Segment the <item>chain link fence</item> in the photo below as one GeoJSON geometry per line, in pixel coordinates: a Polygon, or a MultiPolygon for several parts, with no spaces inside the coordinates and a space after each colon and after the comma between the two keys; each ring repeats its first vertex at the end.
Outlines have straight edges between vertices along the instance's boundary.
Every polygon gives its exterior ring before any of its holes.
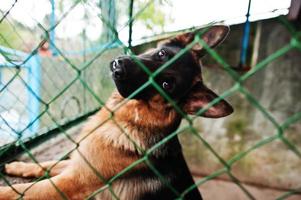
{"type": "MultiPolygon", "coordinates": [[[[121,7],[128,16],[123,18],[123,22],[116,21],[116,11],[118,7],[113,0],[107,0],[100,3],[93,1],[72,1],[55,3],[54,1],[47,1],[49,9],[45,20],[35,19],[35,25],[28,28],[14,20],[11,14],[19,2],[14,0],[9,8],[1,13],[0,24],[6,31],[0,31],[0,134],[0,153],[2,166],[12,160],[21,153],[27,154],[34,162],[38,163],[30,149],[42,143],[55,135],[62,135],[76,146],[59,160],[65,159],[71,152],[75,151],[79,144],[67,133],[67,129],[82,122],[104,105],[114,87],[109,74],[109,62],[118,56],[125,53],[132,56],[132,34],[139,34],[131,27],[142,14],[159,5],[152,0],[135,6],[134,1],[122,1],[121,7]],[[88,33],[85,28],[73,42],[68,39],[57,39],[54,32],[66,23],[72,23],[72,16],[75,9],[84,10],[83,19],[78,25],[92,22],[91,26],[98,25],[102,26],[102,37],[92,43],[88,38],[88,33]],[[122,42],[117,36],[124,32],[128,33],[128,43],[122,42]]],[[[145,163],[158,177],[162,178],[159,171],[152,164],[149,160],[149,155],[158,148],[175,137],[184,134],[200,142],[222,167],[199,180],[193,185],[180,194],[171,185],[167,186],[178,195],[178,199],[184,199],[185,194],[212,179],[225,175],[243,191],[248,199],[256,199],[233,172],[233,167],[239,161],[247,157],[254,151],[277,141],[283,144],[300,159],[301,155],[300,148],[285,134],[288,128],[292,125],[300,123],[301,111],[294,113],[282,122],[278,121],[271,112],[267,110],[245,86],[245,82],[253,76],[266,68],[269,64],[293,50],[301,51],[300,30],[281,15],[277,20],[290,34],[289,43],[280,48],[257,63],[248,71],[242,72],[228,63],[218,52],[210,48],[201,38],[201,33],[194,42],[204,46],[211,60],[222,68],[233,81],[233,85],[208,105],[207,109],[202,109],[197,113],[200,115],[223,98],[235,98],[236,94],[242,95],[273,127],[274,132],[232,155],[230,159],[225,159],[202,135],[199,128],[194,125],[197,117],[185,115],[176,103],[154,80],[157,75],[182,56],[181,55],[190,49],[192,45],[188,46],[153,73],[149,72],[145,66],[139,62],[136,63],[149,75],[149,80],[130,96],[136,95],[147,86],[151,85],[181,113],[185,122],[180,128],[146,151],[143,156],[113,177],[105,181],[106,185],[90,195],[87,200],[106,190],[110,190],[113,199],[120,199],[112,188],[112,184],[126,173],[141,163],[145,163]]],[[[293,186],[276,199],[286,199],[301,192],[299,187],[293,186]]],[[[4,173],[0,173],[3,180],[7,185],[11,185],[4,173]]],[[[104,181],[99,172],[95,171],[100,181],[104,181]]],[[[41,179],[50,178],[48,171],[41,179]]],[[[180,32],[165,34],[164,37],[176,35],[175,34],[180,32]]],[[[114,109],[110,120],[114,120],[114,109]]],[[[154,40],[163,38],[157,35],[154,40]]],[[[67,199],[62,192],[62,198],[67,199]]],[[[165,179],[161,181],[167,183],[165,179]]],[[[87,163],[93,169],[92,165],[87,163]]]]}

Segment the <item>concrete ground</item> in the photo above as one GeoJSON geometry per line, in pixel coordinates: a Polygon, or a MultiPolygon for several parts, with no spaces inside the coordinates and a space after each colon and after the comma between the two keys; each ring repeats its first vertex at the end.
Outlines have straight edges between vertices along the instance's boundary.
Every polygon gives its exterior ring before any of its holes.
{"type": "MultiPolygon", "coordinates": [[[[225,180],[218,179],[214,179],[204,183],[199,188],[205,200],[246,200],[251,199],[245,195],[245,194],[237,185],[232,182],[225,180]]],[[[44,161],[57,159],[64,155],[73,145],[65,136],[61,135],[48,141],[36,148],[31,151],[35,157],[39,162],[44,161]]],[[[287,191],[283,190],[276,189],[260,186],[260,187],[249,184],[244,184],[245,188],[253,195],[254,199],[261,200],[274,200],[282,195],[287,191]]],[[[7,180],[12,184],[26,182],[31,181],[30,179],[26,179],[11,177],[6,176],[7,180]]],[[[301,200],[301,194],[297,195],[291,196],[285,199],[292,200],[301,200]]],[[[24,155],[17,160],[31,161],[29,157],[24,155]]],[[[69,134],[77,130],[77,127],[68,131],[69,134]]],[[[0,179],[0,185],[5,185],[4,181],[0,179]]],[[[199,176],[195,176],[195,179],[198,180],[203,178],[199,176]]]]}
{"type": "MultiPolygon", "coordinates": [[[[214,179],[216,180],[209,181],[204,184],[200,187],[199,188],[205,200],[249,200],[250,198],[235,184],[231,182],[222,180],[218,180],[214,179]]],[[[252,195],[255,199],[260,200],[273,200],[277,199],[287,191],[278,190],[264,187],[258,187],[246,184],[243,184],[246,188],[252,195]]],[[[290,200],[301,200],[301,195],[295,195],[287,198],[285,199],[290,200]]]]}

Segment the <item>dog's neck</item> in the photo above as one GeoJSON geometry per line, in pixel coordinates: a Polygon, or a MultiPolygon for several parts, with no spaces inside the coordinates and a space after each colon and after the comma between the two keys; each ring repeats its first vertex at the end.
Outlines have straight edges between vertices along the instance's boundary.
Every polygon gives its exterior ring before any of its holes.
{"type": "MultiPolygon", "coordinates": [[[[116,144],[115,146],[129,150],[138,152],[140,154],[154,146],[165,137],[175,131],[179,126],[181,119],[180,115],[159,95],[153,97],[148,101],[131,99],[131,100],[123,98],[116,90],[108,100],[104,112],[110,113],[110,115],[114,117],[111,118],[116,127],[120,129],[118,137],[111,135],[107,135],[106,140],[112,140],[111,143],[116,144]],[[114,140],[120,140],[118,141],[112,141],[114,140]]],[[[163,156],[171,153],[168,151],[177,152],[176,149],[180,147],[176,135],[174,138],[155,149],[151,154],[157,156],[163,156]]]]}

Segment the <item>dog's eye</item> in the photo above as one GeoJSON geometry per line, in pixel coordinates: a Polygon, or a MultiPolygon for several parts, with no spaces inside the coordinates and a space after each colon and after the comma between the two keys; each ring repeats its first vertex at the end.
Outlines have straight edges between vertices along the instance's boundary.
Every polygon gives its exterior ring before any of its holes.
{"type": "Polygon", "coordinates": [[[162,84],[162,88],[167,91],[171,91],[174,87],[174,85],[172,81],[170,80],[166,81],[165,80],[162,84]]]}
{"type": "Polygon", "coordinates": [[[167,52],[163,49],[161,50],[157,53],[158,57],[162,60],[165,60],[167,57],[168,59],[167,52]]]}

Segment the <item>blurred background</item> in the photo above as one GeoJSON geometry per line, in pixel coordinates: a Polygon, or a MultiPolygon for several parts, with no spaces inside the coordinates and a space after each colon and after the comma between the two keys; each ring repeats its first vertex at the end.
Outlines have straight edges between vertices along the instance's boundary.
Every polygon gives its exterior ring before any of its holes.
{"type": "Polygon", "coordinates": [[[148,1],[138,0],[38,0],[2,0],[0,4],[0,154],[2,163],[25,150],[18,143],[30,144],[59,134],[72,126],[81,122],[101,107],[114,88],[109,71],[108,63],[117,56],[126,53],[129,49],[137,53],[154,46],[159,41],[182,31],[195,27],[203,27],[217,23],[229,24],[231,31],[229,36],[220,47],[216,48],[217,57],[208,54],[203,60],[203,74],[205,83],[220,94],[226,91],[234,90],[227,98],[234,107],[235,112],[231,116],[221,119],[196,119],[193,126],[200,132],[198,137],[188,131],[180,134],[185,155],[195,176],[201,178],[210,175],[223,183],[208,181],[201,185],[201,190],[213,190],[204,194],[210,199],[227,199],[216,195],[221,188],[220,194],[227,191],[231,200],[235,194],[238,199],[300,199],[301,177],[301,40],[301,0],[295,0],[209,0],[152,0],[148,1]],[[249,191],[240,188],[240,183],[249,185],[249,191]],[[228,181],[236,182],[234,187],[227,185],[228,181]]]}

